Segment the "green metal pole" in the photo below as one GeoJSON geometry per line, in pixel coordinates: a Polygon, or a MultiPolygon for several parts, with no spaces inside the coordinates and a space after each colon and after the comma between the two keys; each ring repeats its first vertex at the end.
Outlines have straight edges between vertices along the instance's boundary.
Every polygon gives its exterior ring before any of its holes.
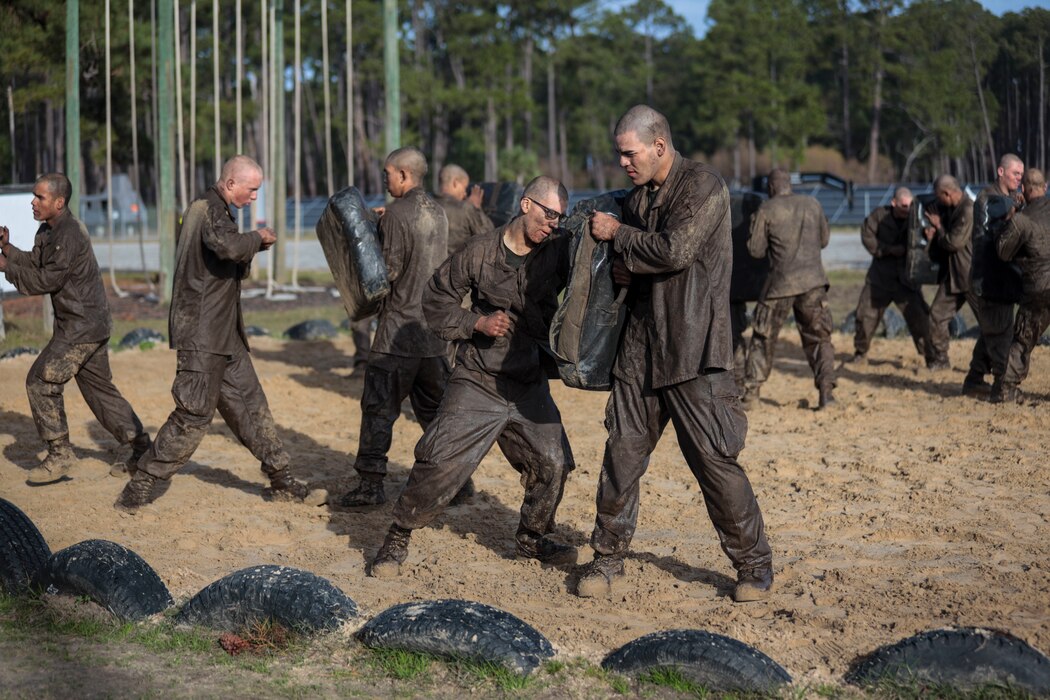
{"type": "Polygon", "coordinates": [[[386,149],[387,153],[401,147],[400,124],[399,46],[397,0],[384,0],[384,55],[386,115],[386,149]]]}
{"type": "Polygon", "coordinates": [[[285,71],[283,17],[283,0],[275,0],[275,25],[273,37],[273,45],[276,67],[274,83],[276,87],[275,112],[273,116],[273,125],[276,146],[272,168],[272,174],[274,205],[274,229],[280,240],[269,250],[274,260],[274,277],[280,283],[284,283],[286,279],[284,267],[284,248],[289,240],[287,224],[287,175],[286,171],[285,88],[285,71]]]}
{"type": "Polygon", "coordinates": [[[80,69],[79,54],[79,0],[68,0],[66,7],[66,159],[66,174],[72,185],[72,194],[66,207],[79,219],[79,193],[81,184],[80,159],[81,152],[79,82],[80,69]]]}
{"type": "Polygon", "coordinates": [[[158,138],[159,184],[157,199],[157,216],[160,247],[161,293],[163,301],[170,301],[174,261],[175,225],[178,213],[175,204],[174,141],[175,87],[174,36],[174,0],[158,0],[158,105],[158,138]]]}

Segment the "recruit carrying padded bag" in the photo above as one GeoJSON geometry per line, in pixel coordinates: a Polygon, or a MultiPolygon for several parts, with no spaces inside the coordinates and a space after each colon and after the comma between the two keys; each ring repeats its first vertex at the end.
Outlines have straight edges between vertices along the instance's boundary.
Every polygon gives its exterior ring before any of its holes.
{"type": "Polygon", "coordinates": [[[768,255],[757,259],[750,255],[747,246],[752,218],[764,200],[760,195],[749,192],[731,195],[730,200],[733,252],[733,264],[731,282],[730,301],[736,303],[759,301],[769,273],[770,265],[768,255]]]}
{"type": "Polygon", "coordinates": [[[377,229],[370,209],[366,206],[358,188],[348,187],[332,196],[316,227],[316,232],[348,315],[353,322],[375,314],[380,302],[389,292],[390,286],[377,229]]]}
{"type": "Polygon", "coordinates": [[[973,253],[971,269],[971,287],[975,294],[990,301],[1002,303],[1018,303],[1021,299],[1022,285],[1020,268],[1015,263],[1003,261],[997,255],[996,240],[1007,223],[1006,216],[1013,208],[1014,204],[1012,197],[997,194],[980,196],[974,204],[973,241],[973,253]]]}
{"type": "Polygon", "coordinates": [[[572,265],[564,297],[551,324],[549,339],[562,381],[570,387],[591,390],[610,390],[612,380],[612,369],[626,315],[623,303],[628,288],[617,289],[612,277],[613,247],[607,242],[596,242],[590,234],[590,213],[600,211],[620,217],[622,205],[628,194],[627,190],[618,190],[578,203],[563,226],[572,233],[571,247],[572,265]]]}

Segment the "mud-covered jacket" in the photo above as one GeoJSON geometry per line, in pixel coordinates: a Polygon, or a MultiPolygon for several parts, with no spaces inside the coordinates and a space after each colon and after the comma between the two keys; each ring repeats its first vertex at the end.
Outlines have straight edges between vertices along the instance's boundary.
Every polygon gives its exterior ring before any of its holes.
{"type": "Polygon", "coordinates": [[[1004,261],[1014,260],[1022,270],[1022,290],[1025,297],[1050,297],[1050,201],[1044,196],[1029,203],[1024,210],[1014,215],[998,238],[996,244],[998,255],[1004,261]]]}
{"type": "Polygon", "coordinates": [[[808,195],[783,194],[772,197],[761,205],[753,218],[748,243],[748,250],[752,257],[761,258],[768,254],[770,259],[770,271],[762,299],[774,299],[795,296],[829,284],[820,258],[822,248],[827,246],[830,239],[830,230],[821,206],[816,199],[808,195]]]}
{"type": "Polygon", "coordinates": [[[26,295],[50,294],[54,309],[54,339],[73,344],[98,342],[109,338],[111,331],[111,317],[98,264],[85,227],[66,209],[58,216],[54,226],[44,223],[38,228],[32,251],[21,251],[11,245],[6,276],[19,292],[26,295]]]}
{"type": "Polygon", "coordinates": [[[240,233],[228,206],[215,185],[187,207],[177,234],[176,257],[169,321],[170,346],[175,349],[232,356],[240,347],[248,348],[240,303],[241,280],[247,276],[251,260],[261,247],[263,237],[256,231],[240,233]]]}
{"type": "Polygon", "coordinates": [[[445,211],[448,221],[448,239],[447,254],[450,255],[462,249],[470,238],[481,233],[493,230],[495,226],[487,215],[468,201],[457,199],[449,195],[441,193],[435,198],[445,211]]]}
{"type": "Polygon", "coordinates": [[[710,167],[676,155],[665,182],[657,189],[644,184],[633,189],[623,205],[623,221],[614,238],[614,250],[621,256],[633,276],[627,299],[629,317],[613,370],[615,376],[623,381],[640,382],[648,365],[654,389],[689,380],[712,368],[725,370],[733,368],[729,300],[732,266],[732,242],[728,187],[717,172],[710,167]]]}
{"type": "Polygon", "coordinates": [[[861,230],[861,239],[864,246],[873,257],[872,262],[867,274],[868,280],[886,287],[891,287],[906,280],[906,257],[908,230],[908,218],[900,219],[893,216],[891,205],[874,209],[865,220],[861,230]]]}
{"type": "Polygon", "coordinates": [[[937,228],[929,250],[930,259],[941,263],[940,279],[943,283],[947,275],[949,293],[955,294],[969,292],[972,254],[973,206],[969,200],[964,197],[957,207],[948,207],[939,202],[932,204],[930,208],[941,217],[941,226],[937,228]]]}
{"type": "Polygon", "coordinates": [[[388,205],[378,225],[391,292],[381,301],[374,339],[371,346],[372,351],[405,357],[437,357],[447,353],[447,343],[435,335],[428,327],[423,316],[422,295],[431,276],[446,257],[448,225],[444,210],[420,187],[415,187],[388,205]]]}
{"type": "Polygon", "coordinates": [[[423,307],[429,327],[443,339],[460,342],[457,352],[457,365],[495,377],[526,383],[537,381],[545,377],[542,365],[549,350],[549,327],[558,305],[558,295],[565,286],[569,271],[569,245],[572,237],[564,232],[557,232],[530,251],[517,271],[507,264],[503,237],[508,226],[514,225],[514,219],[509,224],[472,238],[462,250],[449,257],[432,276],[423,295],[423,307]],[[510,317],[511,327],[504,337],[494,338],[474,331],[477,320],[501,310],[510,317]],[[469,294],[469,308],[463,308],[461,301],[469,294]]]}

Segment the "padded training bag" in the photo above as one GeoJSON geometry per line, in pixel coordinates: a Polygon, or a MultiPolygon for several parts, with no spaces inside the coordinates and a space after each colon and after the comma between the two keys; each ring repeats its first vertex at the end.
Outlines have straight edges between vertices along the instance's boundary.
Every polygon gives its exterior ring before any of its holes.
{"type": "Polygon", "coordinates": [[[938,283],[941,262],[930,257],[931,245],[924,235],[924,229],[931,225],[926,215],[927,209],[936,202],[936,196],[932,194],[914,196],[909,216],[906,257],[905,262],[906,280],[912,287],[917,288],[922,285],[933,285],[938,283]]]}
{"type": "Polygon", "coordinates": [[[752,218],[764,200],[761,196],[749,192],[731,195],[730,200],[733,252],[733,265],[731,279],[730,301],[735,303],[746,302],[755,302],[759,300],[769,272],[770,265],[768,256],[758,259],[751,257],[747,247],[752,218]]]}
{"type": "Polygon", "coordinates": [[[482,210],[490,219],[496,227],[504,225],[520,213],[520,203],[523,193],[523,188],[515,182],[484,182],[479,185],[483,191],[482,204],[482,210]]]}
{"type": "Polygon", "coordinates": [[[390,287],[376,224],[358,189],[349,187],[332,196],[316,227],[317,234],[348,315],[353,322],[375,314],[380,301],[389,293],[390,287]]]}
{"type": "Polygon", "coordinates": [[[1006,216],[1014,208],[1013,198],[998,194],[980,195],[974,205],[974,217],[972,238],[973,246],[973,255],[971,269],[971,287],[975,294],[984,299],[1002,303],[1018,303],[1021,299],[1022,282],[1020,269],[1015,263],[1002,261],[997,255],[996,240],[1007,224],[1006,216]]]}
{"type": "Polygon", "coordinates": [[[579,202],[563,226],[572,234],[571,250],[572,266],[564,297],[552,321],[549,338],[562,381],[570,387],[591,390],[610,390],[612,381],[612,371],[626,314],[623,302],[628,288],[616,289],[612,276],[613,249],[609,243],[595,241],[590,234],[590,214],[595,211],[610,213],[620,219],[621,207],[629,191],[620,190],[579,202]]]}

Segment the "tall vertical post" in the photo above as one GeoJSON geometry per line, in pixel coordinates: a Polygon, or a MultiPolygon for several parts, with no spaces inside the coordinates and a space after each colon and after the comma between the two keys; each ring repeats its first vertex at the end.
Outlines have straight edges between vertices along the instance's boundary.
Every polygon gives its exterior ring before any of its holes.
{"type": "Polygon", "coordinates": [[[294,55],[293,70],[294,74],[293,135],[294,162],[293,167],[294,221],[293,220],[295,248],[293,254],[292,274],[291,281],[293,287],[298,287],[299,249],[301,241],[301,201],[302,197],[301,178],[302,150],[301,115],[302,81],[301,54],[301,0],[294,0],[294,55]]]}
{"type": "Polygon", "coordinates": [[[214,175],[215,181],[219,180],[221,167],[221,140],[220,117],[221,110],[220,97],[220,76],[219,43],[218,35],[219,29],[219,0],[213,0],[213,90],[214,112],[214,151],[215,171],[214,175]]]}
{"type": "Polygon", "coordinates": [[[79,194],[81,183],[80,111],[79,86],[80,67],[79,56],[79,0],[67,0],[66,7],[66,155],[65,173],[72,184],[72,194],[66,207],[75,215],[79,217],[79,194]]]}
{"type": "Polygon", "coordinates": [[[384,30],[384,58],[385,80],[386,122],[386,149],[387,153],[400,147],[400,93],[399,70],[399,48],[397,0],[384,0],[383,10],[384,30]]]}
{"type": "Polygon", "coordinates": [[[235,47],[236,59],[235,88],[236,152],[239,155],[243,153],[242,97],[243,67],[243,45],[241,21],[242,10],[241,5],[241,0],[236,0],[235,7],[236,16],[235,23],[235,32],[236,36],[235,47]]]}
{"type": "Polygon", "coordinates": [[[178,0],[174,0],[173,13],[174,23],[173,27],[174,69],[176,112],[178,163],[178,179],[180,198],[179,205],[183,210],[188,206],[186,182],[186,168],[183,114],[182,82],[181,71],[181,37],[180,16],[178,0]]]}
{"type": "Polygon", "coordinates": [[[322,40],[322,77],[323,83],[324,117],[325,153],[326,167],[327,191],[330,198],[335,192],[332,147],[331,112],[329,66],[329,43],[327,13],[328,0],[322,0],[321,5],[322,40]]]}
{"type": "Polygon", "coordinates": [[[174,256],[174,235],[177,212],[175,203],[174,144],[172,139],[174,114],[176,110],[175,101],[175,67],[174,54],[175,40],[174,25],[175,11],[174,0],[158,0],[158,35],[157,40],[158,72],[158,124],[159,186],[157,196],[157,214],[160,249],[161,293],[162,300],[168,301],[171,297],[174,256]]]}
{"type": "Polygon", "coordinates": [[[346,0],[346,39],[347,83],[346,87],[347,99],[347,147],[348,185],[354,185],[355,180],[354,115],[354,80],[353,39],[352,0],[346,0]]]}
{"type": "Polygon", "coordinates": [[[273,116],[273,123],[275,147],[272,168],[274,212],[274,229],[279,237],[284,237],[284,241],[279,241],[269,250],[274,260],[274,274],[277,281],[282,282],[286,279],[284,268],[284,248],[287,244],[287,174],[286,170],[285,85],[284,35],[283,26],[284,15],[283,8],[283,0],[275,0],[275,21],[273,35],[273,47],[275,63],[274,79],[275,93],[275,110],[273,116]]]}

